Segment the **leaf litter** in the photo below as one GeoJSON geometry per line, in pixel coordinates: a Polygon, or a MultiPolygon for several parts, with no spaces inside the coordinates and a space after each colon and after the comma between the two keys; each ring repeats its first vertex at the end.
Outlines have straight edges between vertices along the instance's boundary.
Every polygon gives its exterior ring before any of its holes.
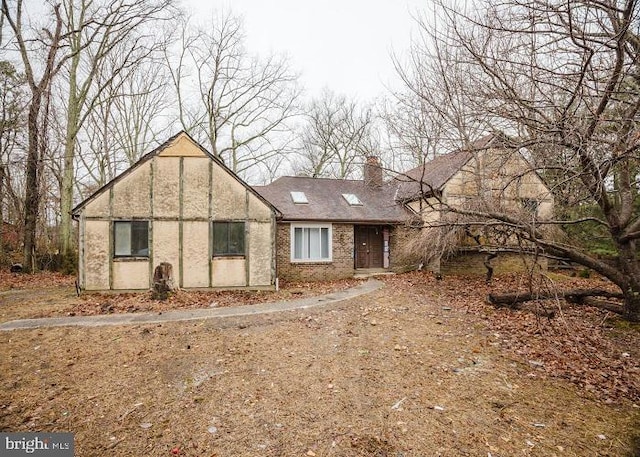
{"type": "MultiPolygon", "coordinates": [[[[529,455],[534,456],[633,455],[640,416],[633,373],[638,361],[637,329],[599,310],[561,304],[553,320],[525,311],[496,310],[483,302],[487,291],[510,291],[523,283],[519,276],[500,276],[488,287],[480,278],[446,277],[440,282],[425,272],[385,277],[385,289],[323,309],[253,317],[218,324],[210,321],[100,328],[55,328],[0,333],[0,428],[7,430],[74,431],[78,455],[297,456],[311,452],[319,456],[422,456],[529,455]],[[607,375],[614,380],[592,372],[595,367],[607,375]]],[[[39,307],[34,300],[27,307],[39,307]]]]}

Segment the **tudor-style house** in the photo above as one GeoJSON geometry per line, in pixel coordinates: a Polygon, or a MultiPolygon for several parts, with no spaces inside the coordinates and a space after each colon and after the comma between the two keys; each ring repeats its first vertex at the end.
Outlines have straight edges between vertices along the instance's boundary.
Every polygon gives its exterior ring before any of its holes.
{"type": "Polygon", "coordinates": [[[437,223],[442,214],[441,205],[464,205],[479,199],[492,199],[500,206],[514,211],[527,210],[539,218],[550,218],[553,211],[553,199],[549,190],[519,151],[511,149],[496,135],[485,136],[468,148],[439,156],[423,165],[385,180],[378,158],[371,156],[366,159],[363,180],[281,177],[268,185],[252,188],[182,131],[141,158],[137,163],[75,207],[72,213],[79,224],[79,285],[84,290],[143,290],[152,287],[154,269],[162,262],[171,263],[177,286],[182,288],[275,287],[278,278],[285,280],[315,280],[347,278],[359,273],[383,272],[407,268],[399,262],[397,229],[410,220],[422,220],[425,225],[437,223]]]}
{"type": "Polygon", "coordinates": [[[182,288],[247,287],[272,287],[275,283],[275,223],[277,215],[275,208],[239,178],[219,160],[210,154],[185,133],[181,132],[141,158],[137,163],[75,207],[72,214],[79,224],[79,284],[82,290],[138,290],[151,288],[154,268],[164,261],[172,265],[175,285],[182,288]]]}

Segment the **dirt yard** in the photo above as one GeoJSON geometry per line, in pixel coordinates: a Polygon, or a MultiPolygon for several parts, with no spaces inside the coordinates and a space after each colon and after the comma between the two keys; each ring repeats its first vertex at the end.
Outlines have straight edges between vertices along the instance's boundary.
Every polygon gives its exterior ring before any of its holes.
{"type": "MultiPolygon", "coordinates": [[[[640,450],[640,349],[639,329],[599,310],[558,307],[554,319],[542,319],[526,311],[493,310],[482,302],[488,288],[478,279],[449,278],[439,282],[425,274],[415,273],[384,278],[386,287],[369,295],[311,310],[227,320],[95,328],[58,328],[0,332],[0,429],[4,431],[74,431],[77,456],[395,456],[636,456],[640,450]]],[[[55,284],[26,282],[0,292],[1,320],[79,312],[88,303],[98,303],[101,312],[135,312],[147,306],[145,295],[139,297],[87,296],[76,298],[69,279],[61,278],[55,284]]],[[[491,290],[511,289],[518,278],[497,278],[491,290]]],[[[280,292],[294,297],[314,292],[312,285],[280,292]]],[[[210,307],[208,296],[197,302],[210,307]]]]}

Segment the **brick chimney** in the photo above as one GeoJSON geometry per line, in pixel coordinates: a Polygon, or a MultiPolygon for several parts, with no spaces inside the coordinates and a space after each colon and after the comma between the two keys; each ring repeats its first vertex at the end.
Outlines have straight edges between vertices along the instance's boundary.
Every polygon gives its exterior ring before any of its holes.
{"type": "Polygon", "coordinates": [[[383,183],[383,173],[378,156],[367,156],[366,161],[364,165],[364,179],[365,185],[371,188],[378,188],[382,187],[383,183]]]}

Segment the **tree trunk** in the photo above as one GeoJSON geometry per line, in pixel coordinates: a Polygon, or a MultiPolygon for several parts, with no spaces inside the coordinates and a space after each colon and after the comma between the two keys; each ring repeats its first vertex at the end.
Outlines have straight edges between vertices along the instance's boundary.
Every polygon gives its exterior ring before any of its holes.
{"type": "Polygon", "coordinates": [[[640,321],[640,265],[637,259],[637,252],[635,239],[622,243],[618,242],[619,257],[618,260],[619,268],[623,274],[624,280],[622,283],[618,282],[617,284],[620,288],[624,297],[624,315],[627,320],[636,322],[640,321]]]}
{"type": "Polygon", "coordinates": [[[169,292],[175,290],[175,287],[173,279],[173,269],[171,264],[166,262],[162,262],[155,268],[153,282],[152,299],[157,300],[167,300],[169,292]]]}
{"type": "Polygon", "coordinates": [[[75,270],[75,255],[71,213],[73,202],[74,166],[75,150],[79,117],[79,110],[78,101],[76,95],[76,81],[75,74],[72,72],[70,80],[70,92],[68,102],[68,110],[65,142],[63,172],[61,183],[60,208],[61,214],[59,240],[59,248],[62,259],[62,264],[63,270],[67,273],[73,273],[75,270]]]}
{"type": "Polygon", "coordinates": [[[624,317],[628,320],[634,322],[640,322],[640,288],[629,288],[624,291],[624,317]]]}
{"type": "Polygon", "coordinates": [[[0,162],[0,266],[4,266],[6,258],[4,239],[5,227],[3,207],[4,203],[4,177],[5,173],[4,169],[4,165],[0,162]]]}
{"type": "Polygon", "coordinates": [[[40,197],[40,182],[38,173],[40,156],[38,118],[40,110],[40,106],[42,93],[35,93],[29,110],[28,119],[28,146],[26,176],[25,204],[24,209],[24,228],[23,267],[24,271],[30,273],[35,270],[35,254],[36,242],[37,220],[39,211],[40,197]]]}
{"type": "Polygon", "coordinates": [[[491,260],[492,260],[498,256],[498,254],[496,253],[491,252],[486,256],[483,263],[487,271],[486,273],[485,282],[487,284],[489,284],[493,276],[494,272],[494,268],[491,264],[491,260]]]}

